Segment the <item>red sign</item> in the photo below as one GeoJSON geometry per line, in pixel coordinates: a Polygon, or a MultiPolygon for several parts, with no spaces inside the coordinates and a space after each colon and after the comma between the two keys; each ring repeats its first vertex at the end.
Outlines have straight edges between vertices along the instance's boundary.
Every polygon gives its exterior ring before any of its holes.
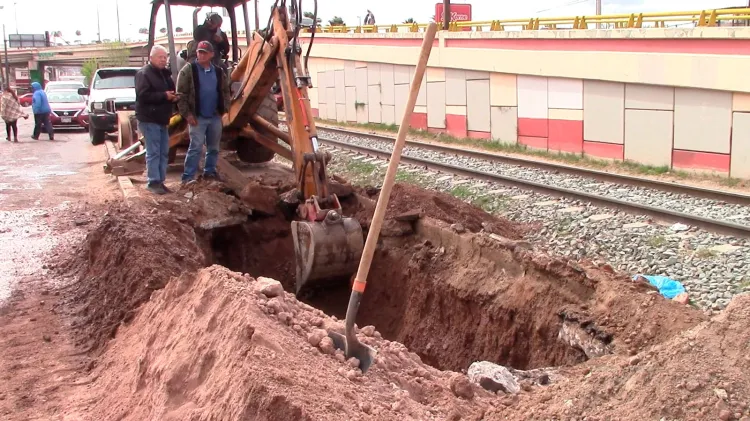
{"type": "MultiPolygon", "coordinates": [[[[450,6],[451,22],[470,21],[472,20],[472,4],[451,4],[450,6]]],[[[443,20],[443,2],[435,4],[435,21],[439,22],[443,20]]]]}

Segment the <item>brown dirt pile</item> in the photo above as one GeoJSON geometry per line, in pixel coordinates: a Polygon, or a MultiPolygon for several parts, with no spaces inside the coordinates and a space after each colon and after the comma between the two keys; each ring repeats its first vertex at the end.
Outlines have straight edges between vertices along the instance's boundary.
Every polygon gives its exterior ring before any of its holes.
{"type": "Polygon", "coordinates": [[[464,385],[463,393],[476,394],[471,401],[456,397],[451,391],[451,375],[423,365],[417,356],[398,344],[379,339],[374,329],[366,330],[372,337],[360,333],[361,339],[380,348],[377,364],[363,376],[327,345],[313,346],[316,332],[323,328],[335,327],[341,330],[341,325],[286,293],[270,299],[256,290],[257,281],[214,265],[194,276],[186,275],[169,283],[166,288],[155,293],[149,303],[145,304],[131,325],[122,329],[93,375],[99,377],[93,389],[100,392],[86,414],[91,419],[146,420],[205,420],[209,419],[287,421],[296,420],[478,420],[489,406],[491,394],[464,385]]]}
{"type": "Polygon", "coordinates": [[[570,371],[567,380],[542,391],[522,396],[520,400],[501,414],[511,420],[544,419],[629,420],[647,419],[694,420],[750,420],[750,383],[746,374],[750,371],[750,355],[747,351],[750,338],[747,322],[750,318],[750,295],[744,294],[735,298],[723,313],[657,346],[631,357],[613,356],[591,361],[570,371]]]}
{"type": "Polygon", "coordinates": [[[98,348],[114,335],[120,323],[130,321],[140,305],[147,301],[153,291],[162,288],[174,276],[184,271],[196,270],[204,264],[204,254],[196,244],[194,230],[188,225],[183,224],[174,215],[162,213],[151,213],[149,207],[117,205],[109,209],[96,228],[87,235],[84,245],[75,256],[62,267],[63,271],[79,279],[71,287],[70,295],[74,298],[65,305],[75,308],[74,313],[80,320],[76,321],[76,327],[81,330],[92,348],[98,348]]]}
{"type": "MultiPolygon", "coordinates": [[[[476,233],[482,230],[513,239],[521,239],[526,229],[523,225],[490,214],[477,207],[462,201],[456,197],[440,192],[425,189],[408,184],[396,183],[393,188],[386,213],[386,219],[393,219],[405,214],[418,212],[425,216],[451,224],[461,224],[465,230],[476,233]]],[[[351,212],[366,226],[369,226],[375,207],[359,202],[351,212]]],[[[373,200],[377,200],[380,190],[369,188],[371,189],[361,189],[359,193],[373,200]]]]}

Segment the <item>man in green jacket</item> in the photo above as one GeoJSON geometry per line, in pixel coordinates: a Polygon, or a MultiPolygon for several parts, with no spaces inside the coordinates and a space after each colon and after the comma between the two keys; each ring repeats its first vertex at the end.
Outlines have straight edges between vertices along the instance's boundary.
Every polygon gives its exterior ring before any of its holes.
{"type": "Polygon", "coordinates": [[[206,147],[206,156],[203,174],[203,179],[218,179],[216,168],[222,131],[222,115],[229,111],[230,97],[230,87],[228,79],[222,70],[216,67],[212,62],[214,55],[213,45],[206,41],[200,41],[197,47],[197,62],[186,64],[178,74],[177,90],[179,95],[178,109],[181,115],[188,121],[189,127],[190,145],[186,155],[182,180],[183,186],[195,182],[194,178],[198,169],[201,154],[204,144],[206,147]]]}

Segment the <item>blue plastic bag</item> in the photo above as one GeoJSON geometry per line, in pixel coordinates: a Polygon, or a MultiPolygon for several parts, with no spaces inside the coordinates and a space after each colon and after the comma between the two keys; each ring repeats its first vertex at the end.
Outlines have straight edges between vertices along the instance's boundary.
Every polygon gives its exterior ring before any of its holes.
{"type": "Polygon", "coordinates": [[[659,290],[660,294],[669,299],[672,299],[682,293],[686,292],[682,284],[678,281],[663,276],[643,275],[638,274],[633,276],[633,280],[637,280],[639,276],[648,280],[650,284],[657,288],[659,290]]]}

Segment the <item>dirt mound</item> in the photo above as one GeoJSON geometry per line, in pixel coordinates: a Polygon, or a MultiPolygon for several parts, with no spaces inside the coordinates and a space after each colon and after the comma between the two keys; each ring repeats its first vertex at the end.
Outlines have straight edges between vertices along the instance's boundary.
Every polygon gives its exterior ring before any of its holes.
{"type": "Polygon", "coordinates": [[[631,357],[607,357],[584,364],[569,373],[569,379],[543,392],[526,395],[516,404],[501,414],[511,420],[538,419],[563,419],[616,420],[655,419],[706,420],[745,420],[749,418],[750,384],[747,379],[750,362],[747,347],[750,342],[750,332],[747,328],[747,321],[750,317],[750,294],[736,297],[723,313],[653,348],[631,357]]]}
{"type": "Polygon", "coordinates": [[[491,398],[491,394],[466,386],[465,395],[475,394],[472,400],[457,398],[451,391],[451,375],[421,364],[418,357],[399,344],[379,339],[374,329],[368,330],[369,336],[360,333],[360,339],[380,348],[377,362],[364,376],[316,335],[323,328],[341,329],[340,323],[326,317],[319,311],[299,302],[287,293],[271,298],[257,291],[259,282],[217,266],[200,270],[197,276],[184,276],[169,283],[164,290],[156,292],[131,324],[124,328],[93,375],[98,377],[94,387],[100,394],[87,412],[89,419],[145,420],[202,420],[206,419],[287,421],[294,420],[375,420],[480,419],[491,398]]]}
{"type": "Polygon", "coordinates": [[[486,360],[521,369],[575,364],[597,356],[613,353],[626,354],[663,341],[705,319],[697,310],[664,299],[645,283],[634,283],[591,265],[580,265],[552,259],[528,250],[523,242],[497,241],[486,235],[458,234],[425,220],[417,229],[419,236],[406,241],[386,238],[375,256],[358,322],[377,326],[386,338],[403,343],[433,365],[442,369],[465,370],[474,361],[486,360]]]}
{"type": "MultiPolygon", "coordinates": [[[[425,189],[408,184],[396,183],[393,188],[386,213],[386,219],[393,219],[402,215],[418,212],[425,216],[451,224],[461,224],[465,230],[476,233],[483,229],[487,232],[494,233],[512,239],[520,239],[526,230],[523,225],[490,214],[477,207],[462,201],[456,197],[440,192],[425,189]]],[[[375,207],[361,205],[354,215],[368,227],[375,207]]],[[[359,193],[373,200],[377,200],[379,189],[368,189],[360,189],[359,193]]]]}
{"type": "Polygon", "coordinates": [[[98,348],[114,335],[120,323],[129,321],[140,305],[147,301],[153,291],[164,287],[171,278],[185,271],[193,271],[204,265],[204,254],[197,244],[194,230],[170,213],[152,213],[149,207],[120,205],[111,208],[95,229],[88,234],[83,247],[62,269],[79,279],[70,289],[71,302],[79,319],[75,324],[82,332],[92,348],[98,348]]]}

